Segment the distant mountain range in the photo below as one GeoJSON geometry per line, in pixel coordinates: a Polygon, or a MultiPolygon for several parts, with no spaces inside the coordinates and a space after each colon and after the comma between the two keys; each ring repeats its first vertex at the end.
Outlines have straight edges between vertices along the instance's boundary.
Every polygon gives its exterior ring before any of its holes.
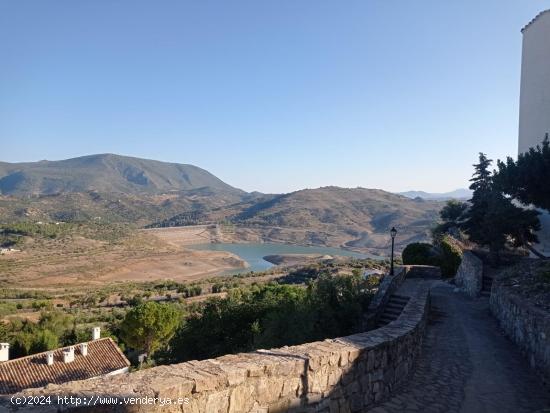
{"type": "Polygon", "coordinates": [[[171,191],[193,190],[207,188],[216,191],[222,191],[241,195],[245,192],[228,185],[207,171],[192,165],[170,163],[110,154],[98,154],[58,161],[44,161],[25,163],[10,163],[0,162],[0,193],[8,195],[48,195],[62,193],[94,191],[106,193],[145,194],[165,193],[171,191]]]}
{"type": "Polygon", "coordinates": [[[387,250],[389,230],[395,225],[398,229],[398,248],[409,242],[428,240],[430,229],[436,222],[442,203],[424,196],[417,200],[417,194],[405,196],[377,189],[328,187],[298,191],[287,194],[275,194],[247,193],[222,181],[207,171],[195,166],[155,161],[109,154],[87,156],[61,161],[46,161],[27,163],[0,163],[0,215],[3,222],[25,219],[33,220],[127,222],[140,226],[174,226],[218,222],[224,222],[235,226],[238,241],[255,240],[347,247],[375,252],[387,250]]]}
{"type": "Polygon", "coordinates": [[[472,192],[471,190],[463,188],[449,192],[443,193],[430,193],[422,191],[412,191],[402,192],[398,194],[414,199],[415,198],[421,198],[427,200],[438,200],[442,201],[446,200],[455,199],[463,200],[471,198],[472,192]]]}

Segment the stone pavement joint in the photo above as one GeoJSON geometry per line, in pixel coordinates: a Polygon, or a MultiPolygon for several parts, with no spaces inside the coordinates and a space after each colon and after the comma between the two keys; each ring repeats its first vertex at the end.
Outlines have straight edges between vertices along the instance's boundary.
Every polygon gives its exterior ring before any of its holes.
{"type": "Polygon", "coordinates": [[[367,411],[370,413],[521,413],[550,412],[550,390],[543,387],[540,380],[528,366],[528,362],[513,343],[506,338],[500,329],[495,318],[489,313],[488,298],[471,299],[453,292],[451,285],[441,282],[432,289],[432,304],[428,328],[421,353],[416,362],[414,372],[406,383],[394,392],[389,400],[367,411]]]}

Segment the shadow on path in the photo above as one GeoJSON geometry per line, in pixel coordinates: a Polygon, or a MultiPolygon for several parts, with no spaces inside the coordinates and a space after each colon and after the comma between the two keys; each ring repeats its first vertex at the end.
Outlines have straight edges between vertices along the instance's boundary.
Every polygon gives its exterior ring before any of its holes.
{"type": "Polygon", "coordinates": [[[472,300],[453,292],[452,286],[442,285],[432,289],[432,308],[427,333],[420,356],[416,362],[413,373],[407,383],[400,389],[396,390],[389,400],[369,410],[369,413],[405,413],[409,412],[444,413],[519,413],[550,412],[550,392],[542,386],[541,382],[529,368],[528,364],[514,344],[505,337],[489,310],[487,298],[472,300]]]}

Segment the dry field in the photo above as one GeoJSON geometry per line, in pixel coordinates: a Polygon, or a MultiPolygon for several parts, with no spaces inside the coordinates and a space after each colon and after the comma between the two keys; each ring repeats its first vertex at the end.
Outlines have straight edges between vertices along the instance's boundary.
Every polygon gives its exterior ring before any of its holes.
{"type": "Polygon", "coordinates": [[[33,239],[27,240],[20,253],[0,256],[0,283],[7,287],[57,288],[62,287],[100,285],[113,282],[128,281],[147,281],[165,279],[171,279],[177,281],[190,281],[212,276],[227,270],[238,268],[246,268],[246,263],[238,257],[227,252],[197,251],[184,247],[190,244],[209,242],[212,238],[204,235],[205,227],[195,228],[173,228],[131,231],[129,235],[115,241],[96,240],[76,235],[53,240],[33,239]]]}

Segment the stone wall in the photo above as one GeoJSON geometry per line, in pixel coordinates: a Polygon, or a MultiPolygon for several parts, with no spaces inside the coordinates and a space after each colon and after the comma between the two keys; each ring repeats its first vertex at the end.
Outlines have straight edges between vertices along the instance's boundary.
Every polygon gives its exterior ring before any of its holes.
{"type": "Polygon", "coordinates": [[[370,302],[368,310],[365,315],[362,325],[364,330],[367,331],[375,328],[377,320],[382,314],[386,305],[391,297],[403,283],[410,272],[411,266],[397,266],[394,271],[394,275],[385,275],[382,279],[375,295],[370,302]]]}
{"type": "Polygon", "coordinates": [[[527,357],[532,368],[536,370],[541,376],[546,385],[550,385],[550,314],[542,309],[537,307],[514,292],[514,286],[504,285],[501,280],[495,279],[491,290],[490,303],[491,311],[507,334],[520,348],[527,357]]]}
{"type": "Polygon", "coordinates": [[[469,296],[473,298],[478,296],[482,289],[483,269],[483,262],[470,251],[465,251],[462,260],[455,277],[455,283],[460,288],[469,296]]]}
{"type": "Polygon", "coordinates": [[[114,412],[222,412],[226,413],[249,412],[361,412],[388,397],[391,391],[406,378],[420,349],[425,329],[429,305],[429,285],[423,281],[416,281],[408,293],[411,298],[398,319],[379,329],[340,338],[270,350],[261,350],[250,353],[223,356],[213,360],[195,361],[143,370],[126,375],[73,382],[25,391],[19,396],[63,395],[86,398],[109,397],[121,400],[122,404],[104,406],[82,407],[78,410],[114,412]],[[140,404],[126,405],[124,399],[129,397],[144,400],[148,397],[174,400],[187,398],[190,403],[179,405],[140,404]]]}

